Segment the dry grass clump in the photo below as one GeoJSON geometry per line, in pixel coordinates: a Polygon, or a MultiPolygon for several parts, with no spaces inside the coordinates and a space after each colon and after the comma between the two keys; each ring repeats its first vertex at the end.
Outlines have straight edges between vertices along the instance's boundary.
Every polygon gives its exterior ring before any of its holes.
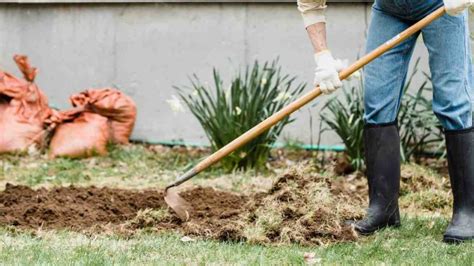
{"type": "Polygon", "coordinates": [[[400,207],[409,214],[420,215],[449,215],[451,211],[452,201],[452,196],[450,190],[450,186],[448,177],[441,176],[432,171],[427,168],[414,164],[407,164],[402,167],[400,201],[400,207]]]}
{"type": "Polygon", "coordinates": [[[148,209],[139,210],[134,218],[119,224],[114,224],[110,223],[106,224],[97,224],[89,228],[84,228],[81,232],[92,235],[102,234],[105,235],[119,235],[123,237],[132,237],[139,231],[151,231],[172,230],[176,228],[176,224],[180,220],[175,216],[166,208],[159,208],[155,209],[147,208],[148,209]]]}
{"type": "Polygon", "coordinates": [[[334,242],[355,240],[357,235],[350,226],[344,224],[345,220],[361,217],[363,213],[359,203],[350,200],[343,195],[334,195],[331,191],[331,183],[329,178],[317,174],[308,167],[302,169],[294,168],[276,181],[271,189],[266,193],[260,195],[248,204],[255,210],[246,215],[247,223],[244,229],[244,237],[251,243],[276,243],[323,244],[330,241],[334,242]]]}
{"type": "Polygon", "coordinates": [[[162,208],[158,209],[148,209],[140,210],[132,220],[130,220],[123,224],[123,227],[131,230],[136,229],[150,227],[154,226],[158,224],[166,221],[170,222],[176,219],[166,208],[162,208]]]}
{"type": "Polygon", "coordinates": [[[269,190],[248,196],[239,195],[207,188],[199,187],[186,191],[182,194],[194,207],[194,217],[184,224],[166,209],[148,210],[140,211],[135,218],[121,225],[120,231],[125,232],[149,228],[159,231],[166,230],[176,230],[187,236],[228,241],[243,241],[255,244],[285,244],[296,243],[305,245],[310,244],[323,244],[357,240],[357,235],[350,226],[345,224],[345,221],[362,217],[364,204],[359,200],[349,196],[353,193],[343,193],[345,189],[331,177],[322,176],[310,167],[299,165],[276,180],[269,190]],[[195,200],[190,200],[191,194],[195,200]]]}

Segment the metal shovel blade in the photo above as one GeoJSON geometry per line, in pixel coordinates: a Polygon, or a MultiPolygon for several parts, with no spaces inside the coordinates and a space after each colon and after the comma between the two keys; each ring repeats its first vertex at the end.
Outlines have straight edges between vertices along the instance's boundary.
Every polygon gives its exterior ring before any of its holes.
{"type": "Polygon", "coordinates": [[[165,198],[164,196],[165,201],[168,205],[176,214],[184,223],[190,219],[190,213],[191,207],[189,203],[180,196],[179,195],[176,188],[173,187],[168,189],[165,192],[165,198]]]}

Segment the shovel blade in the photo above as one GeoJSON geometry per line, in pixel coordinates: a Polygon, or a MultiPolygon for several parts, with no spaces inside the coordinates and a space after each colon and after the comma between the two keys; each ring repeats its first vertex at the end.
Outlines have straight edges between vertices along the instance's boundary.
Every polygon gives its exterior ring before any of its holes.
{"type": "Polygon", "coordinates": [[[170,188],[166,190],[165,197],[164,196],[165,201],[168,205],[176,214],[184,223],[190,219],[191,207],[189,203],[180,196],[175,188],[170,188]]]}

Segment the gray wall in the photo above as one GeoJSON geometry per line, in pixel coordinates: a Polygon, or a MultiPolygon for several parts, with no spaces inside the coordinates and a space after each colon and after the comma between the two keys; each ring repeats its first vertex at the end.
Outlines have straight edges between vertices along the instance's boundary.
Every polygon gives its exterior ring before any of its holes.
{"type": "MultiPolygon", "coordinates": [[[[138,104],[139,115],[133,138],[150,141],[177,140],[205,143],[206,140],[200,127],[190,113],[173,113],[166,102],[174,93],[172,85],[185,85],[189,74],[195,73],[204,80],[210,80],[212,67],[216,67],[228,76],[241,66],[252,63],[254,59],[269,60],[279,56],[284,69],[288,72],[299,76],[299,81],[311,83],[313,64],[311,48],[304,29],[300,15],[293,3],[212,3],[202,4],[192,3],[158,4],[0,4],[0,67],[18,73],[11,59],[13,53],[23,53],[29,55],[33,64],[41,69],[37,82],[47,94],[52,105],[61,108],[69,107],[68,96],[85,88],[115,85],[133,97],[138,104]]],[[[332,3],[327,11],[329,42],[335,56],[352,60],[362,53],[369,16],[369,4],[332,3]]],[[[311,139],[309,126],[310,112],[314,118],[313,141],[317,136],[318,106],[299,110],[294,116],[298,119],[284,132],[284,136],[309,143],[311,139]]],[[[423,57],[422,66],[426,68],[426,49],[419,44],[414,57],[423,57]]],[[[323,143],[332,144],[340,142],[337,138],[328,134],[323,139],[323,143]]],[[[315,102],[320,106],[324,99],[315,102]]]]}

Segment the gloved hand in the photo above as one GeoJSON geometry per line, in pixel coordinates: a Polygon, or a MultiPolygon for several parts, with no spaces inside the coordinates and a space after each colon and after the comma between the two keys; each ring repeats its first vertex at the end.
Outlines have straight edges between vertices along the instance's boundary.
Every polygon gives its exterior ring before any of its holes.
{"type": "Polygon", "coordinates": [[[460,14],[467,8],[471,6],[474,2],[474,0],[443,0],[446,10],[447,13],[452,16],[456,16],[460,14]]]}
{"type": "Polygon", "coordinates": [[[315,58],[316,66],[314,83],[315,87],[319,85],[321,92],[325,94],[329,94],[333,92],[338,88],[342,87],[342,83],[339,77],[338,72],[344,68],[344,62],[338,59],[334,59],[329,50],[325,50],[315,54],[315,58]]]}

